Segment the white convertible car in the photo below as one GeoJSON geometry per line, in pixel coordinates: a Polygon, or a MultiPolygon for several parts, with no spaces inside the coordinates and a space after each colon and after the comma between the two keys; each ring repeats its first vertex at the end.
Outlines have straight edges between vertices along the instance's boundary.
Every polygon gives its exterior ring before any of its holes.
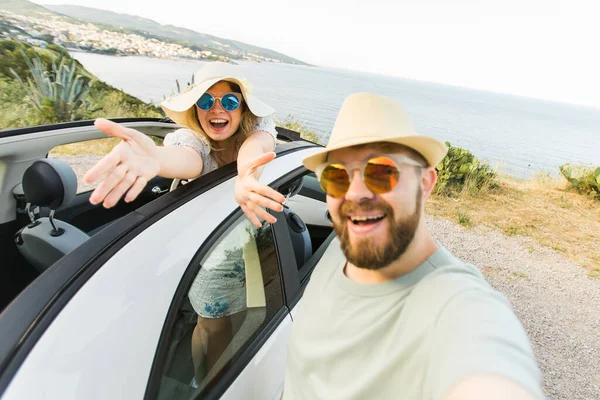
{"type": "MultiPolygon", "coordinates": [[[[234,163],[170,191],[172,180],[157,178],[148,184],[143,194],[133,203],[122,202],[109,210],[89,204],[89,188],[78,188],[74,172],[81,160],[76,156],[54,157],[56,146],[107,137],[95,129],[91,120],[46,126],[0,131],[0,397],[5,400],[42,399],[278,399],[283,389],[287,343],[293,319],[293,312],[312,270],[334,235],[327,213],[325,197],[314,176],[302,166],[301,159],[319,149],[317,145],[295,138],[289,131],[281,130],[276,159],[265,168],[261,180],[289,197],[284,213],[275,213],[278,223],[248,230],[246,219],[234,200],[233,189],[236,167],[234,163]],[[247,244],[244,253],[248,310],[233,317],[233,338],[212,369],[199,381],[193,381],[194,375],[190,345],[197,317],[186,294],[203,264],[223,257],[220,244],[232,240],[247,244]]],[[[160,139],[176,126],[156,118],[118,121],[160,139]]]]}

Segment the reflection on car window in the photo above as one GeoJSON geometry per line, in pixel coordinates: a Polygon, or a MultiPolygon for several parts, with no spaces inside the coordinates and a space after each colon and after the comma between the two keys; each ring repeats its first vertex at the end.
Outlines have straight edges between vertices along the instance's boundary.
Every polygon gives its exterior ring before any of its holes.
{"type": "MultiPolygon", "coordinates": [[[[91,190],[95,188],[95,184],[88,184],[83,181],[83,177],[87,171],[97,163],[102,157],[110,152],[121,140],[118,138],[102,138],[57,146],[50,151],[48,155],[49,158],[57,158],[66,162],[72,167],[76,174],[78,183],[77,194],[91,190]]],[[[151,136],[157,145],[162,145],[162,138],[151,136]]]]}
{"type": "Polygon", "coordinates": [[[197,267],[197,271],[179,308],[176,321],[173,327],[158,398],[167,399],[186,398],[198,390],[203,392],[225,367],[231,364],[283,305],[283,299],[276,254],[271,228],[267,223],[258,229],[253,226],[243,215],[212,247],[197,267]]]}

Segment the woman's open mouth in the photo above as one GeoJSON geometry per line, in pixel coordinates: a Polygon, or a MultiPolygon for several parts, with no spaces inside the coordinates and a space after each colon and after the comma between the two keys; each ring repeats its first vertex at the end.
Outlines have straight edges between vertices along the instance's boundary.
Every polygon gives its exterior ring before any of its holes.
{"type": "Polygon", "coordinates": [[[229,123],[230,122],[224,119],[212,119],[208,121],[212,129],[217,130],[215,131],[220,131],[226,128],[229,123]]]}

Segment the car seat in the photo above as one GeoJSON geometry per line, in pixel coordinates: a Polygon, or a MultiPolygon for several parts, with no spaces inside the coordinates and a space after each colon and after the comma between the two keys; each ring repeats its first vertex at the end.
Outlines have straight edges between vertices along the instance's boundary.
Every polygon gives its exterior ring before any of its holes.
{"type": "Polygon", "coordinates": [[[68,205],[75,198],[77,187],[77,178],[72,168],[66,162],[56,159],[42,159],[34,162],[25,172],[22,181],[22,186],[27,204],[26,209],[29,215],[31,222],[15,234],[15,242],[19,250],[26,260],[41,272],[45,270],[65,255],[89,239],[88,235],[74,226],[54,218],[55,211],[68,205]],[[37,207],[47,207],[51,210],[48,217],[36,217],[32,210],[37,207]]]}

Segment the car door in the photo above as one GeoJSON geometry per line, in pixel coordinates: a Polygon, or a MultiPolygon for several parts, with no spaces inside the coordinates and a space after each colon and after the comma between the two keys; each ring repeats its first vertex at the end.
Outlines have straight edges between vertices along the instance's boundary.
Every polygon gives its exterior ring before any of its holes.
{"type": "MultiPolygon", "coordinates": [[[[224,222],[211,236],[211,241],[204,244],[189,265],[178,287],[165,323],[152,370],[146,398],[173,399],[187,398],[198,399],[220,398],[227,399],[249,398],[254,399],[278,399],[282,393],[287,352],[287,344],[291,330],[291,321],[286,296],[295,292],[299,285],[296,260],[288,256],[294,251],[288,234],[288,221],[282,213],[273,213],[278,221],[271,226],[266,225],[252,235],[256,240],[260,261],[254,270],[260,270],[262,284],[252,286],[251,267],[246,263],[246,292],[248,296],[258,288],[262,289],[265,303],[252,306],[248,297],[248,307],[244,315],[232,315],[239,320],[226,349],[215,364],[198,378],[190,346],[195,329],[198,305],[190,305],[195,282],[213,258],[218,258],[220,243],[231,242],[230,237],[243,235],[245,231],[235,228],[245,224],[247,230],[252,230],[245,216],[238,210],[224,222]]],[[[301,159],[309,153],[303,151],[275,159],[288,166],[284,169],[277,168],[281,172],[289,171],[270,185],[282,191],[282,184],[298,178],[306,169],[299,167],[301,159]]],[[[227,249],[231,250],[236,246],[228,244],[227,249]]]]}
{"type": "MultiPolygon", "coordinates": [[[[235,220],[232,213],[237,208],[232,193],[236,165],[230,165],[205,176],[125,216],[65,257],[49,269],[17,298],[0,317],[0,329],[3,339],[0,343],[0,391],[5,399],[39,398],[140,398],[153,395],[151,390],[158,381],[152,379],[160,352],[161,344],[176,294],[181,295],[181,283],[193,260],[200,256],[217,233],[235,220]]],[[[214,393],[224,393],[250,359],[261,354],[262,345],[281,341],[271,334],[290,321],[286,308],[277,309],[250,341],[259,345],[244,350],[228,363],[209,388],[214,393]]],[[[313,151],[290,147],[289,154],[281,153],[264,172],[262,179],[269,183],[299,165],[301,159],[313,151]]],[[[273,364],[265,357],[265,365],[273,364]]]]}

